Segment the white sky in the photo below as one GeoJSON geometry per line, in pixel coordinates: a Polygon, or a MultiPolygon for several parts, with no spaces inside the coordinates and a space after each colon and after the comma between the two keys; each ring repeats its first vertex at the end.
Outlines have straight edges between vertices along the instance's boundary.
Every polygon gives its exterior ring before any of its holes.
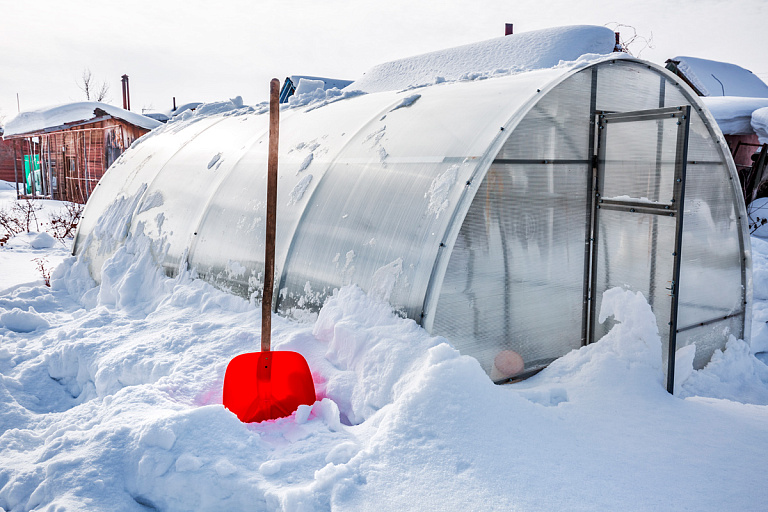
{"type": "Polygon", "coordinates": [[[135,0],[119,2],[108,0],[39,0],[32,2],[0,0],[0,114],[8,119],[17,113],[17,92],[22,110],[86,99],[76,84],[84,68],[89,67],[96,79],[110,82],[110,103],[122,107],[120,75],[129,74],[132,110],[140,112],[142,108],[169,109],[174,95],[178,104],[193,101],[217,101],[240,95],[248,105],[267,99],[269,78],[300,74],[355,79],[370,67],[381,62],[503,35],[504,22],[514,23],[516,32],[573,24],[605,25],[612,22],[634,26],[642,37],[653,35],[654,49],[646,49],[640,57],[659,63],[673,56],[684,55],[727,61],[746,67],[768,82],[768,0],[618,0],[597,2],[582,0],[421,0],[392,0],[372,2],[364,0],[283,0],[277,3],[254,0],[135,0]]]}

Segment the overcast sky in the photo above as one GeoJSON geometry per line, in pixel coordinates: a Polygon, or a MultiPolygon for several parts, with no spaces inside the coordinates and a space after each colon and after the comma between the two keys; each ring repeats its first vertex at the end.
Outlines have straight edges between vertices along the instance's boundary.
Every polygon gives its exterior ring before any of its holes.
{"type": "MultiPolygon", "coordinates": [[[[354,79],[376,63],[504,35],[504,22],[514,23],[515,33],[569,24],[632,25],[646,39],[652,35],[654,48],[646,48],[639,57],[658,63],[680,55],[727,61],[746,67],[768,82],[768,0],[619,0],[595,2],[580,0],[391,0],[372,2],[361,0],[286,0],[271,2],[254,0],[133,0],[124,2],[79,0],[38,0],[31,2],[0,0],[0,115],[10,119],[17,111],[17,92],[21,111],[86,99],[76,83],[85,68],[89,68],[96,80],[109,82],[109,103],[122,107],[121,75],[129,74],[132,111],[169,109],[174,95],[178,104],[193,101],[217,101],[240,95],[248,105],[267,99],[269,78],[295,74],[354,79]]],[[[619,29],[625,37],[633,32],[626,27],[619,29]]]]}

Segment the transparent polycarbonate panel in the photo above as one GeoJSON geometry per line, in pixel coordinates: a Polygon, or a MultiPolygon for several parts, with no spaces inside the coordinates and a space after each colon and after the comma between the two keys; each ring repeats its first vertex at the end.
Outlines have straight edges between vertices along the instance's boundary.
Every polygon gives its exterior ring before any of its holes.
{"type": "Polygon", "coordinates": [[[599,340],[615,324],[611,318],[601,324],[597,322],[604,292],[610,288],[619,287],[642,293],[656,316],[659,331],[665,351],[668,345],[671,304],[670,288],[673,276],[676,221],[674,217],[608,210],[601,207],[597,214],[598,231],[595,238],[597,255],[595,301],[595,340],[599,340]]]}
{"type": "Polygon", "coordinates": [[[164,129],[160,135],[151,132],[122,154],[112,165],[96,187],[87,204],[80,222],[75,243],[76,252],[87,250],[92,273],[98,280],[99,270],[103,262],[122,240],[110,239],[116,235],[103,232],[103,215],[130,217],[134,212],[148,185],[165,167],[168,161],[174,154],[194,140],[198,135],[219,122],[221,118],[208,118],[191,123],[183,123],[171,129],[164,129]],[[91,241],[90,246],[85,247],[86,238],[92,233],[96,235],[91,241]]]}
{"type": "Polygon", "coordinates": [[[495,164],[491,168],[477,193],[465,219],[450,259],[441,291],[433,331],[447,337],[462,353],[474,356],[495,380],[507,376],[493,369],[495,358],[504,351],[514,351],[521,355],[527,369],[541,366],[579,346],[581,338],[584,274],[586,206],[586,189],[591,171],[588,165],[568,164],[495,164]]]}
{"type": "Polygon", "coordinates": [[[686,330],[677,334],[677,349],[692,344],[696,344],[696,353],[693,363],[694,369],[701,369],[708,363],[716,350],[723,350],[731,334],[739,339],[745,322],[743,313],[716,322],[686,330]]]}
{"type": "Polygon", "coordinates": [[[688,156],[688,161],[692,162],[703,163],[723,162],[723,157],[720,150],[718,138],[713,136],[712,130],[718,127],[711,125],[702,112],[703,106],[697,103],[693,103],[683,92],[683,86],[667,80],[665,92],[665,100],[667,105],[672,106],[692,104],[689,135],[688,156]]]}
{"type": "MultiPolygon", "coordinates": [[[[705,116],[701,106],[694,102],[690,124],[681,275],[681,283],[678,328],[684,330],[678,334],[677,343],[678,348],[694,342],[697,346],[694,367],[698,369],[706,365],[715,350],[724,347],[729,335],[743,338],[745,331],[745,302],[747,295],[744,274],[748,262],[741,236],[743,219],[741,190],[738,182],[731,173],[722,151],[727,151],[716,134],[720,131],[712,120],[705,116]],[[706,325],[689,329],[702,323],[706,325]]],[[[683,84],[666,83],[666,101],[670,104],[681,104],[693,97],[683,84]]]]}
{"type": "Polygon", "coordinates": [[[370,292],[385,295],[394,306],[410,317],[419,319],[432,264],[440,247],[442,233],[449,218],[448,204],[455,204],[464,184],[471,169],[470,164],[450,161],[430,163],[392,163],[383,168],[377,163],[366,165],[339,162],[325,175],[316,192],[318,197],[334,199],[310,201],[306,213],[297,229],[280,286],[280,309],[286,311],[320,303],[335,287],[355,283],[370,292]],[[445,188],[438,200],[434,200],[438,185],[445,188]]]}
{"type": "Polygon", "coordinates": [[[674,118],[626,122],[610,121],[603,124],[602,142],[599,165],[602,169],[601,191],[604,199],[616,199],[667,204],[672,204],[674,194],[678,131],[678,121],[674,118]]]}
{"type": "Polygon", "coordinates": [[[660,107],[660,90],[661,78],[657,73],[650,70],[650,66],[632,62],[618,60],[613,63],[605,63],[598,66],[597,95],[597,111],[624,112],[655,109],[660,107]]]}
{"type": "Polygon", "coordinates": [[[732,201],[731,184],[724,165],[713,165],[689,164],[687,170],[683,244],[682,251],[680,310],[678,324],[680,328],[733,314],[743,310],[742,268],[744,255],[740,242],[736,206],[732,201]]]}
{"type": "Polygon", "coordinates": [[[514,131],[514,135],[508,139],[496,159],[579,159],[588,160],[591,156],[589,145],[590,122],[592,118],[590,111],[590,102],[592,78],[592,70],[587,70],[575,74],[547,93],[527,114],[514,131]]]}
{"type": "MultiPolygon", "coordinates": [[[[189,262],[201,277],[224,289],[248,298],[258,290],[259,297],[263,281],[265,226],[267,143],[257,143],[239,160],[237,165],[216,189],[206,207],[190,249],[189,262]]],[[[281,225],[281,216],[278,214],[278,233],[281,225]]],[[[281,196],[278,189],[278,201],[281,196]]]]}
{"type": "MultiPolygon", "coordinates": [[[[200,276],[219,287],[249,298],[261,298],[263,283],[268,134],[268,115],[233,117],[227,121],[230,130],[243,132],[242,157],[224,160],[222,168],[227,174],[218,186],[212,186],[212,197],[202,217],[194,224],[197,235],[193,236],[189,257],[190,264],[200,276]]],[[[393,101],[394,94],[361,97],[357,103],[341,102],[336,109],[316,109],[310,114],[294,110],[281,111],[278,168],[277,216],[275,267],[278,276],[283,265],[284,255],[288,252],[296,225],[300,222],[305,207],[331,160],[349,139],[348,131],[353,131],[368,123],[371,111],[380,111],[393,101]],[[345,121],[339,124],[339,117],[345,121]]],[[[201,156],[196,161],[208,161],[201,156]]]]}
{"type": "Polygon", "coordinates": [[[202,216],[219,184],[239,161],[253,142],[264,130],[263,120],[258,116],[244,116],[239,118],[230,118],[213,125],[196,137],[195,142],[179,149],[168,161],[167,167],[184,169],[183,176],[176,172],[161,172],[150,183],[137,209],[131,228],[136,231],[141,222],[144,233],[156,239],[161,239],[167,244],[163,264],[170,275],[178,270],[180,264],[186,265],[186,261],[182,261],[195,236],[202,216]]]}
{"type": "MultiPolygon", "coordinates": [[[[367,95],[301,111],[293,109],[282,112],[276,260],[277,308],[286,314],[301,309],[317,310],[333,289],[352,283],[388,299],[406,314],[420,321],[426,289],[432,274],[435,259],[458,200],[489,146],[500,137],[500,128],[513,120],[516,109],[562,71],[551,70],[474,84],[468,82],[423,89],[410,94],[393,92],[367,95]]],[[[266,139],[258,140],[218,188],[202,220],[190,252],[190,262],[203,277],[244,296],[260,296],[263,264],[263,201],[266,160],[266,139]]]]}

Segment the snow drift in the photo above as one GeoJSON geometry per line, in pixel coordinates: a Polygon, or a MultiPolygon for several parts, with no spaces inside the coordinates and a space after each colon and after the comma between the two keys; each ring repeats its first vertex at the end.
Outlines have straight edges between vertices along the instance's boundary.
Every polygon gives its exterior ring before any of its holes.
{"type": "Polygon", "coordinates": [[[153,243],[140,234],[133,236],[103,265],[101,285],[95,286],[80,260],[70,257],[56,272],[52,287],[20,287],[0,298],[0,312],[27,311],[47,323],[46,329],[23,333],[0,325],[0,507],[5,510],[287,510],[553,510],[617,509],[631,504],[635,510],[754,508],[768,498],[762,482],[768,426],[768,375],[742,342],[734,341],[704,371],[689,371],[680,396],[667,395],[662,384],[661,345],[653,313],[642,295],[617,288],[606,292],[600,320],[613,316],[617,323],[602,341],[570,353],[533,378],[516,385],[494,386],[474,359],[459,355],[444,338],[434,337],[352,285],[330,297],[313,324],[300,324],[273,317],[275,348],[300,351],[308,360],[317,386],[319,401],[284,419],[244,425],[221,405],[221,386],[226,363],[236,355],[259,347],[260,308],[185,274],[167,279],[152,256],[153,243]]]}

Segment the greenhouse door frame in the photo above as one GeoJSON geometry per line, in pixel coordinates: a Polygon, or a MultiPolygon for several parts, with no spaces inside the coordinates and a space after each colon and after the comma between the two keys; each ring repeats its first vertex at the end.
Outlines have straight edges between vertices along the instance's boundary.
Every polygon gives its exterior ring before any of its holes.
{"type": "MultiPolygon", "coordinates": [[[[656,259],[667,254],[673,258],[672,275],[661,285],[668,290],[671,300],[669,311],[654,308],[654,295],[659,293],[654,269],[649,277],[651,296],[647,297],[659,324],[668,323],[669,327],[667,389],[670,394],[674,392],[674,377],[682,238],[686,172],[691,105],[619,113],[599,111],[595,112],[596,145],[593,149],[592,204],[589,232],[589,273],[586,277],[589,292],[585,307],[585,331],[587,344],[596,341],[595,337],[598,281],[603,276],[599,275],[600,250],[599,237],[603,211],[619,212],[628,219],[633,215],[675,217],[675,229],[673,247],[663,247],[671,244],[658,242],[658,233],[655,221],[649,243],[652,270],[655,266],[656,259]],[[648,147],[656,153],[656,166],[655,175],[649,175],[657,188],[661,181],[663,121],[669,122],[671,118],[675,119],[677,124],[674,170],[672,187],[673,197],[671,201],[650,201],[623,195],[609,198],[603,196],[606,176],[612,177],[612,173],[621,174],[621,169],[615,170],[606,158],[606,146],[617,143],[606,138],[611,126],[620,123],[644,123],[653,122],[659,128],[655,147],[648,147]]],[[[608,286],[621,286],[625,283],[616,282],[608,286]]]]}

